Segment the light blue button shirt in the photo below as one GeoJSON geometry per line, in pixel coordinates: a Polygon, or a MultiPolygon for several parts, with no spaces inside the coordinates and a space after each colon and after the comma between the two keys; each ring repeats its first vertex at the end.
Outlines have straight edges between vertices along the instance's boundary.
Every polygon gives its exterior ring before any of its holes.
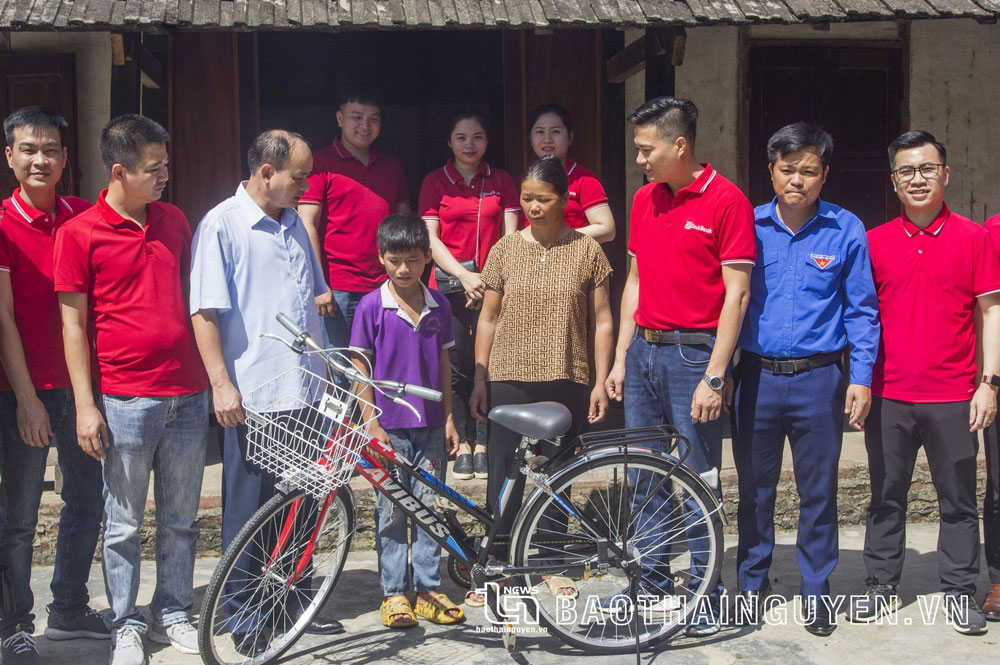
{"type": "Polygon", "coordinates": [[[244,182],[237,189],[235,195],[216,206],[201,220],[193,239],[190,297],[190,313],[212,309],[218,312],[222,353],[231,381],[244,397],[254,388],[287,370],[302,366],[320,375],[325,376],[324,363],[314,355],[299,356],[277,341],[260,337],[264,332],[290,339],[288,331],[276,321],[275,315],[281,311],[322,345],[323,327],[313,298],[328,291],[323,270],[313,250],[306,229],[294,208],[283,209],[280,222],[269,218],[247,193],[244,182]]]}

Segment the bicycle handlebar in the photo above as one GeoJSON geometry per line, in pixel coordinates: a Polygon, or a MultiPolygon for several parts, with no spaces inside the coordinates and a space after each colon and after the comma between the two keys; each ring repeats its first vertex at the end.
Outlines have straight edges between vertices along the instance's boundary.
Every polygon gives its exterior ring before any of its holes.
{"type": "MultiPolygon", "coordinates": [[[[443,397],[442,392],[421,386],[392,381],[370,379],[351,365],[339,362],[324,351],[308,333],[304,331],[284,313],[277,313],[276,320],[296,337],[291,347],[295,348],[295,343],[301,343],[320,353],[332,369],[343,374],[350,380],[370,385],[377,389],[385,388],[395,392],[399,395],[406,394],[429,401],[440,402],[443,397]]],[[[412,409],[411,405],[402,400],[398,396],[386,395],[395,402],[405,404],[412,409]]]]}

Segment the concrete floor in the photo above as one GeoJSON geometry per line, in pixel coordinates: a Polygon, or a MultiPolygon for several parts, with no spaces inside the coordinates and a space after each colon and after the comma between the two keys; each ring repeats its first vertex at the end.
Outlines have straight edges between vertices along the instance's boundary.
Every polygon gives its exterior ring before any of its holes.
{"type": "MultiPolygon", "coordinates": [[[[966,665],[994,665],[999,659],[1000,623],[992,623],[990,634],[974,637],[960,635],[947,625],[940,611],[932,612],[937,601],[936,524],[915,524],[908,528],[908,549],[901,593],[905,605],[898,615],[898,625],[852,625],[839,616],[839,628],[828,638],[816,638],[794,623],[792,603],[783,607],[789,619],[764,625],[761,629],[730,628],[701,641],[680,637],[658,653],[643,654],[643,664],[669,665],[774,663],[832,665],[875,662],[914,665],[945,662],[966,665]],[[922,613],[929,615],[926,625],[922,613]]],[[[328,638],[306,635],[280,662],[292,664],[333,663],[344,665],[395,663],[402,665],[490,665],[494,664],[541,665],[564,663],[585,655],[564,645],[552,636],[521,636],[516,652],[508,653],[498,635],[481,631],[487,624],[481,610],[468,610],[469,620],[459,627],[441,627],[422,622],[418,628],[396,633],[382,627],[377,612],[380,600],[374,552],[353,553],[324,613],[344,621],[348,633],[328,638]]],[[[841,530],[841,561],[831,580],[834,594],[863,593],[864,568],[861,555],[863,528],[847,526],[841,530]]],[[[107,662],[108,643],[85,640],[51,642],[40,636],[38,642],[43,664],[88,665],[107,662]]],[[[798,587],[793,533],[780,532],[771,574],[775,593],[791,599],[798,587]]],[[[49,599],[48,583],[52,568],[38,566],[33,574],[39,633],[44,627],[44,607],[49,599]]],[[[179,654],[169,647],[148,644],[152,665],[197,665],[201,658],[179,654]]],[[[195,575],[196,605],[216,563],[214,559],[199,559],[195,575]]],[[[91,579],[92,606],[103,611],[107,607],[100,570],[95,568],[91,579]]],[[[139,604],[149,603],[154,575],[153,562],[144,562],[139,604]]],[[[632,656],[586,656],[587,664],[608,665],[634,662],[632,656]]],[[[731,583],[734,579],[735,541],[729,539],[723,578],[731,583]]],[[[444,575],[444,590],[457,601],[463,593],[444,575]]],[[[978,582],[981,591],[989,587],[984,569],[978,582]]]]}

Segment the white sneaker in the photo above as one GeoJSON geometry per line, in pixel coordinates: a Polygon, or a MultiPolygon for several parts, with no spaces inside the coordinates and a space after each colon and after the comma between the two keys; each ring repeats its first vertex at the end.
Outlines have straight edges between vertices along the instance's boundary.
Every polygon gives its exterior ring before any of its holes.
{"type": "Polygon", "coordinates": [[[140,628],[134,625],[125,625],[115,630],[112,640],[112,648],[110,665],[148,665],[142,641],[142,634],[140,628]]]}
{"type": "Polygon", "coordinates": [[[154,621],[149,630],[148,636],[151,641],[162,644],[169,644],[180,653],[189,654],[198,654],[198,632],[188,619],[183,620],[167,625],[154,621]]]}

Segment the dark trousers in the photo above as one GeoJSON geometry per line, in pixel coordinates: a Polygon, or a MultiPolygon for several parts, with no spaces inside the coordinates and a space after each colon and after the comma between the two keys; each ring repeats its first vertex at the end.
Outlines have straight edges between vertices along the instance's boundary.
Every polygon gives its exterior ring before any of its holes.
{"type": "Polygon", "coordinates": [[[986,558],[991,584],[1000,584],[1000,426],[994,423],[984,431],[984,440],[986,448],[986,463],[987,467],[986,486],[983,509],[984,535],[986,558]]]}
{"type": "Polygon", "coordinates": [[[464,292],[454,292],[446,295],[452,309],[452,319],[455,344],[448,350],[452,374],[452,401],[455,426],[461,440],[476,444],[487,443],[487,425],[473,417],[468,408],[468,401],[473,388],[475,363],[475,336],[480,310],[466,309],[464,292]]]}
{"type": "Polygon", "coordinates": [[[974,593],[979,567],[980,550],[976,480],[978,441],[976,434],[968,432],[969,402],[939,403],[912,403],[874,397],[872,407],[865,429],[865,439],[869,460],[872,498],[867,514],[864,553],[868,584],[899,584],[904,560],[907,499],[918,449],[924,447],[932,480],[938,496],[940,523],[938,546],[938,570],[943,591],[974,593]]]}
{"type": "Polygon", "coordinates": [[[737,382],[732,418],[734,459],[738,473],[739,497],[738,519],[739,541],[737,556],[738,585],[741,590],[760,590],[766,583],[774,546],[774,509],[785,438],[789,439],[800,506],[796,549],[804,596],[829,595],[828,579],[838,562],[837,481],[842,440],[842,429],[846,382],[840,364],[834,364],[793,375],[776,375],[743,361],[733,374],[737,382]]]}
{"type": "MultiPolygon", "coordinates": [[[[554,401],[566,406],[573,417],[572,424],[562,439],[561,447],[573,446],[586,422],[590,390],[588,386],[567,380],[544,382],[489,382],[489,408],[510,404],[524,404],[542,401],[554,401]]],[[[494,516],[498,513],[499,495],[509,470],[515,463],[515,452],[521,441],[521,435],[491,421],[489,425],[488,446],[488,468],[487,503],[494,516]]],[[[497,534],[509,536],[517,510],[522,505],[525,480],[525,475],[517,474],[507,504],[506,517],[501,523],[497,534]]],[[[560,448],[547,441],[540,441],[536,447],[536,453],[550,458],[559,452],[560,448]]]]}

